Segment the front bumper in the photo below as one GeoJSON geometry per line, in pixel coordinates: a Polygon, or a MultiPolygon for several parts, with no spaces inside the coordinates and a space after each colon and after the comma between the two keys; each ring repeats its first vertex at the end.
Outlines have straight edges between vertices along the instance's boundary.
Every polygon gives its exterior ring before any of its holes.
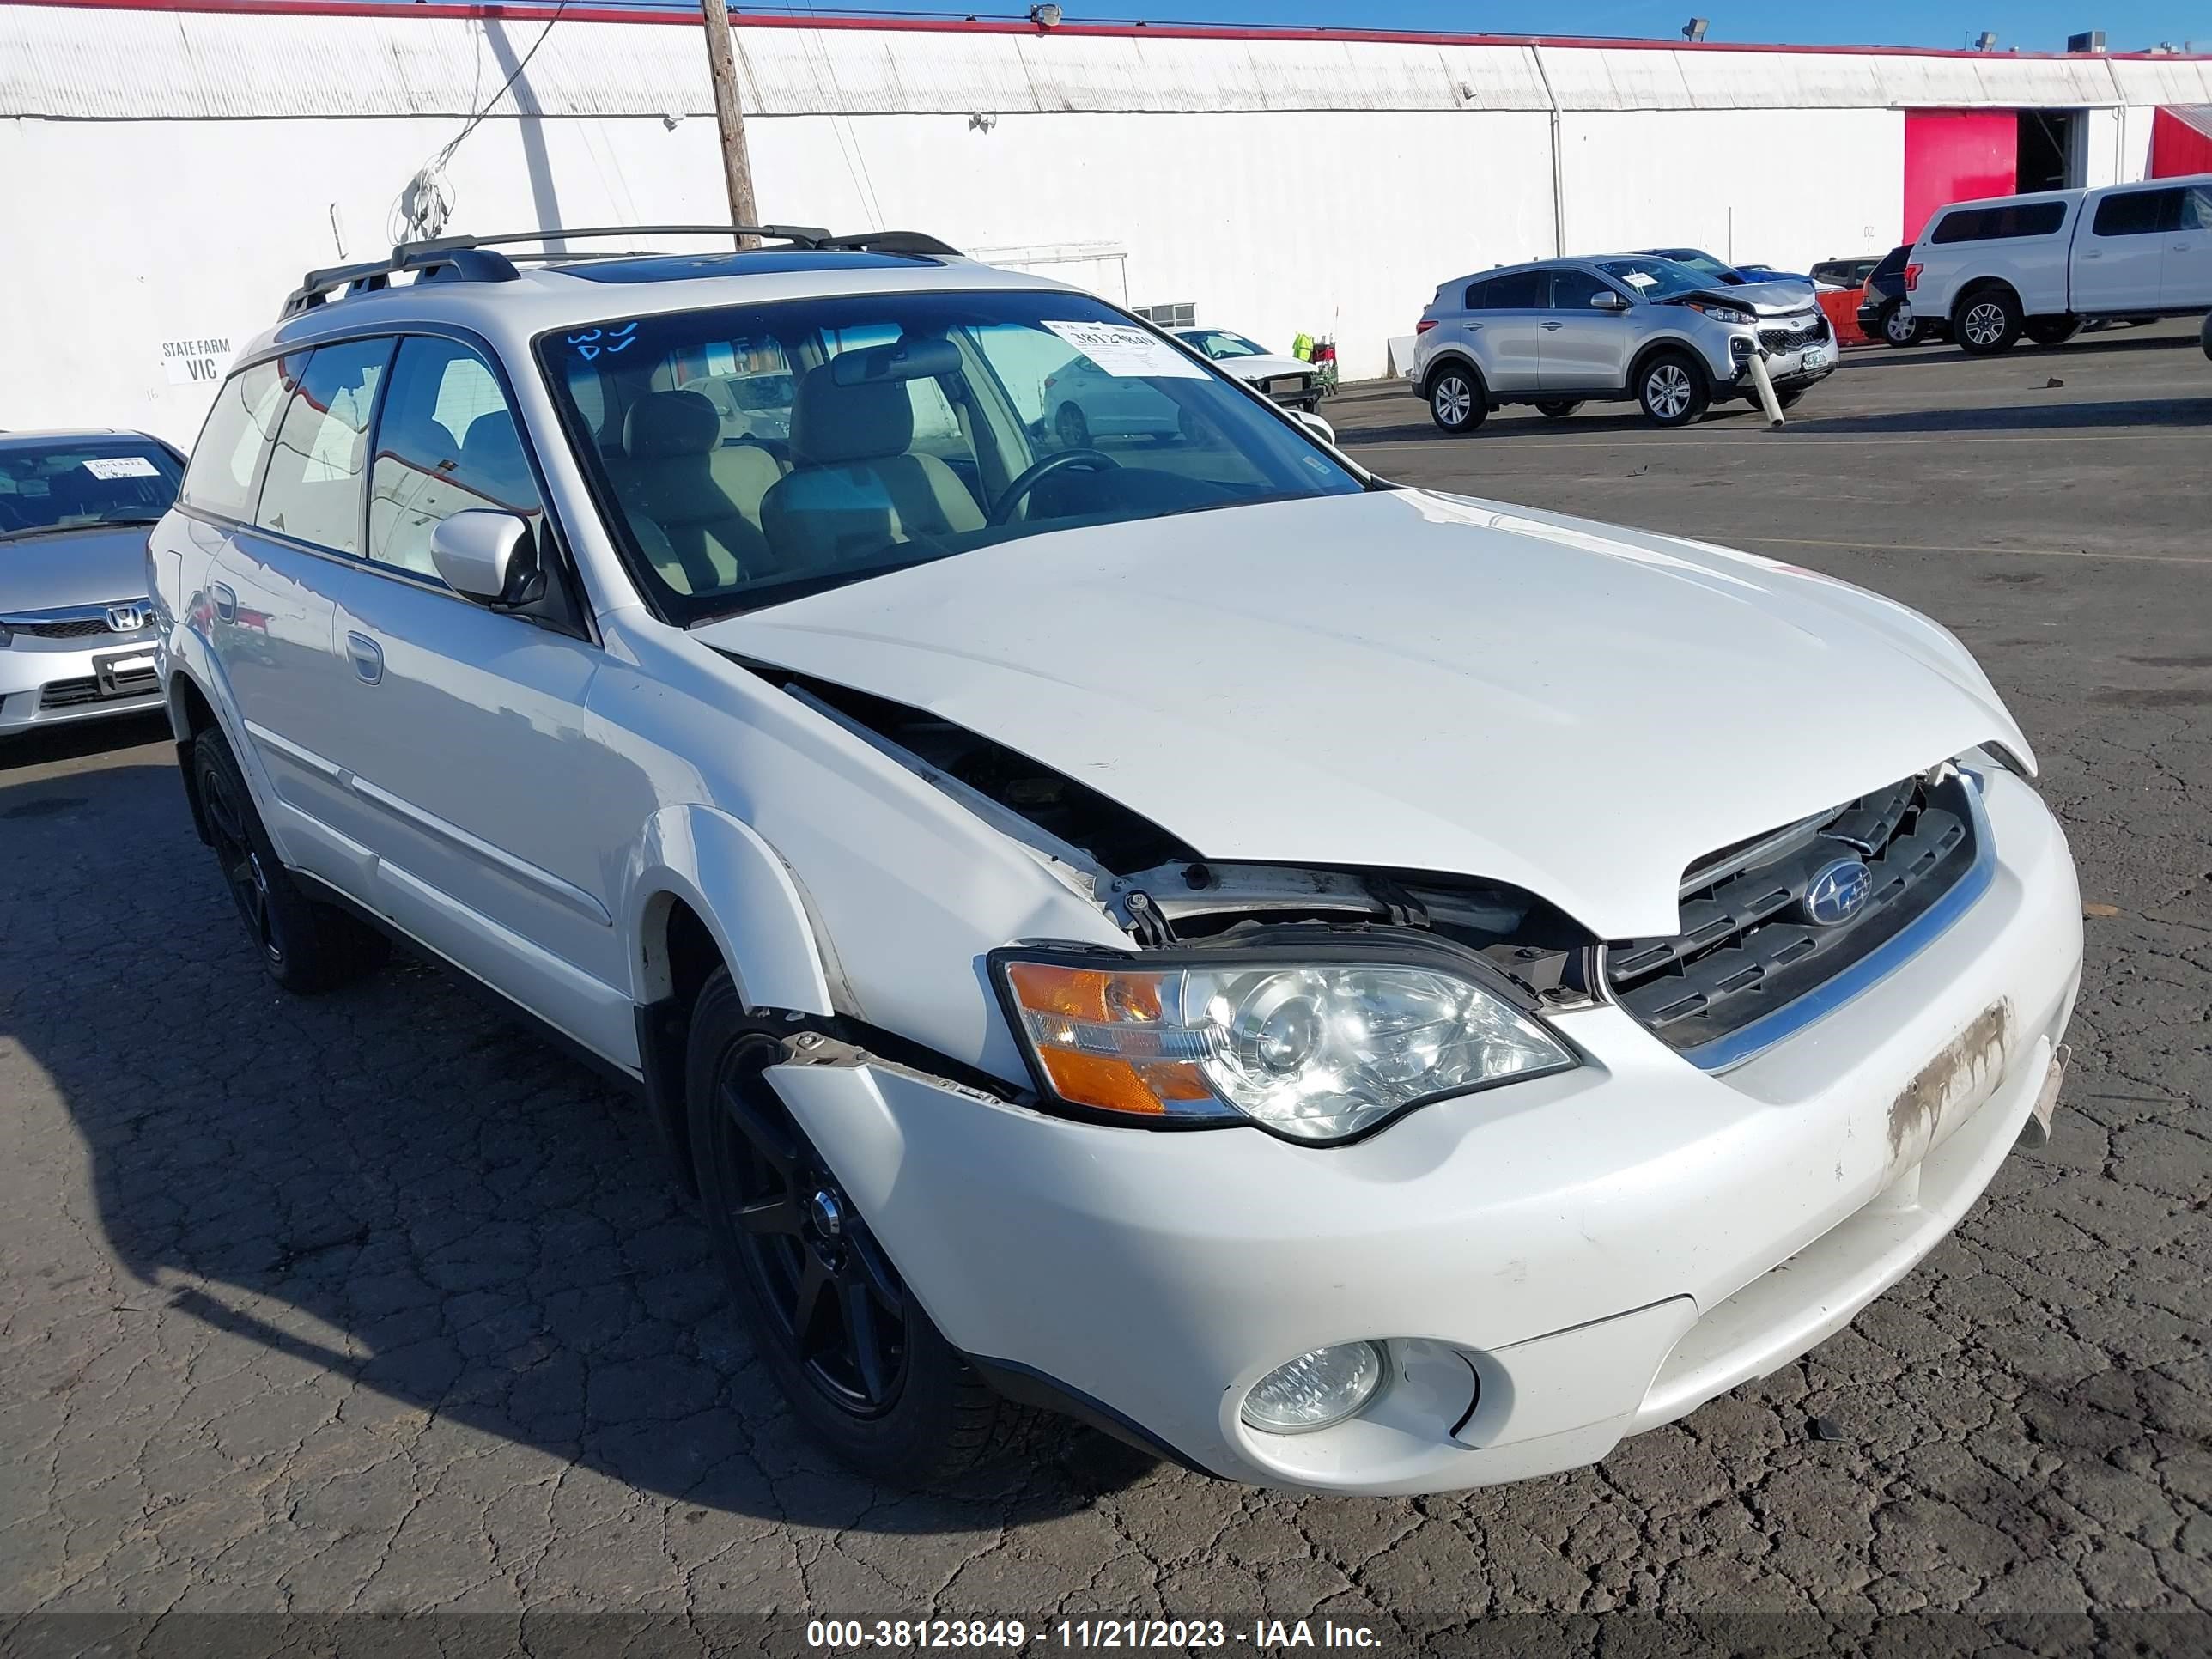
{"type": "Polygon", "coordinates": [[[156,637],[151,629],[135,635],[113,635],[86,640],[48,640],[18,632],[0,651],[0,735],[57,724],[143,713],[165,706],[156,663],[156,637]]]}
{"type": "Polygon", "coordinates": [[[892,1068],[780,1067],[771,1073],[948,1340],[986,1362],[1042,1376],[1201,1468],[1251,1483],[1359,1494],[1449,1490],[1569,1469],[1806,1352],[1903,1274],[1955,1225],[2009,1151],[2044,1087],[2077,988],[2082,935],[2075,878],[2060,829],[2024,782],[1997,772],[1984,785],[1998,870],[1983,899],[1893,975],[1775,1049],[1723,1075],[1700,1073],[1610,1005],[1558,1019],[1591,1062],[1577,1071],[1434,1104],[1353,1146],[1305,1149],[1243,1129],[1166,1134],[1078,1124],[960,1092],[892,1068]],[[1390,1381],[1365,1415],[1315,1435],[1277,1437],[1245,1427],[1239,1403],[1266,1371],[1309,1348],[1364,1338],[1387,1342],[1390,1381]],[[1929,1106],[1931,1066],[1996,1020],[2003,1040],[1978,1047],[1975,1086],[1929,1106]]]}

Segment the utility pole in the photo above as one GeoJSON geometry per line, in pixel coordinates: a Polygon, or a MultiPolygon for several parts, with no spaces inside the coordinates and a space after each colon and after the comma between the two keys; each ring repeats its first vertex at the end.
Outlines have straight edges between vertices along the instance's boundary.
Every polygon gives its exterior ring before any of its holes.
{"type": "MultiPolygon", "coordinates": [[[[732,224],[749,225],[758,222],[749,156],[738,88],[732,33],[726,0],[701,0],[729,208],[732,224]]],[[[740,234],[736,243],[741,248],[757,246],[757,238],[740,234]]]]}

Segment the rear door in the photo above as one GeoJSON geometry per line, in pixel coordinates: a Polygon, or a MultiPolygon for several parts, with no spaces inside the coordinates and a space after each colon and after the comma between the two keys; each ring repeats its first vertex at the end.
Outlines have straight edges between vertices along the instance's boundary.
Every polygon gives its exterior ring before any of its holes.
{"type": "Polygon", "coordinates": [[[2160,307],[2167,246],[2178,226],[2183,191],[2167,187],[2109,191],[2096,200],[2075,242],[2072,290],[2075,310],[2099,313],[2136,306],[2153,310],[2160,307]]]}
{"type": "Polygon", "coordinates": [[[1616,391],[1625,386],[1636,331],[1630,322],[1632,310],[1611,311],[1598,308],[1591,303],[1598,294],[1620,292],[1596,274],[1575,268],[1559,268],[1549,272],[1549,304],[1540,321],[1541,389],[1548,392],[1616,391]]]}
{"type": "Polygon", "coordinates": [[[2177,228],[2168,236],[2161,268],[2160,300],[2164,309],[2212,309],[2212,185],[2199,184],[2180,189],[2177,228]]]}
{"type": "Polygon", "coordinates": [[[228,534],[210,561],[208,591],[210,651],[276,796],[268,825],[287,860],[354,891],[363,873],[347,845],[358,845],[359,823],[343,781],[349,708],[331,635],[333,582],[347,560],[357,556],[362,537],[362,482],[370,412],[394,343],[387,337],[331,343],[272,364],[280,381],[274,438],[248,518],[228,534]]]}
{"type": "Polygon", "coordinates": [[[1532,392],[1540,389],[1541,325],[1549,301],[1548,272],[1535,270],[1491,277],[1468,285],[1463,327],[1470,350],[1492,393],[1532,392]]]}

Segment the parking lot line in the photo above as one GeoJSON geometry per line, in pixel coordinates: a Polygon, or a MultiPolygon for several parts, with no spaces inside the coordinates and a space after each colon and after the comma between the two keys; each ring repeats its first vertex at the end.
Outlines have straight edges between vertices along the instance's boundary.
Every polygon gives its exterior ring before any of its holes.
{"type": "Polygon", "coordinates": [[[1844,550],[1863,552],[1917,552],[2054,557],[2160,563],[2212,564],[2212,556],[2171,555],[2112,552],[2069,548],[2030,548],[1962,544],[1911,544],[1815,538],[1765,537],[1732,532],[1729,539],[1756,546],[1794,546],[1844,550]]]}
{"type": "MultiPolygon", "coordinates": [[[[2052,442],[2075,444],[2123,441],[2139,443],[2163,438],[2203,442],[2203,432],[2196,428],[2130,428],[2109,433],[2087,434],[2070,428],[2003,435],[1939,434],[1944,442],[1954,444],[2052,442]]],[[[1798,444],[1927,445],[1931,434],[1925,433],[1895,437],[1796,431],[1786,428],[1779,434],[1762,433],[1704,438],[1705,447],[1756,447],[1771,443],[1777,437],[1798,444]]],[[[1547,451],[1558,448],[1651,447],[1662,441],[1658,436],[1638,434],[1613,439],[1537,439],[1533,446],[1547,451]]],[[[1434,439],[1397,440],[1361,444],[1357,441],[1357,428],[1347,428],[1340,441],[1356,450],[1404,448],[1426,449],[1434,446],[1434,439]]]]}

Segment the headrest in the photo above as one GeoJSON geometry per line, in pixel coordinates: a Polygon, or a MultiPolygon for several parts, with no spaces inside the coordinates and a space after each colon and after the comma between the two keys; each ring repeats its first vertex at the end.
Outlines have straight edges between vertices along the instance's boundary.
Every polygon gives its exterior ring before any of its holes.
{"type": "Polygon", "coordinates": [[[913,431],[913,405],[905,381],[955,373],[961,367],[957,351],[947,340],[901,340],[884,345],[845,352],[807,373],[799,382],[794,398],[790,440],[796,458],[807,465],[825,465],[900,454],[909,447],[913,431]]]}
{"type": "Polygon", "coordinates": [[[503,501],[526,500],[536,495],[514,417],[503,410],[489,411],[471,422],[463,436],[459,459],[460,470],[472,483],[494,489],[503,501]]]}
{"type": "Polygon", "coordinates": [[[673,390],[647,394],[629,409],[624,422],[624,450],[629,459],[640,460],[708,453],[720,442],[720,419],[711,401],[696,391],[673,390]]]}

